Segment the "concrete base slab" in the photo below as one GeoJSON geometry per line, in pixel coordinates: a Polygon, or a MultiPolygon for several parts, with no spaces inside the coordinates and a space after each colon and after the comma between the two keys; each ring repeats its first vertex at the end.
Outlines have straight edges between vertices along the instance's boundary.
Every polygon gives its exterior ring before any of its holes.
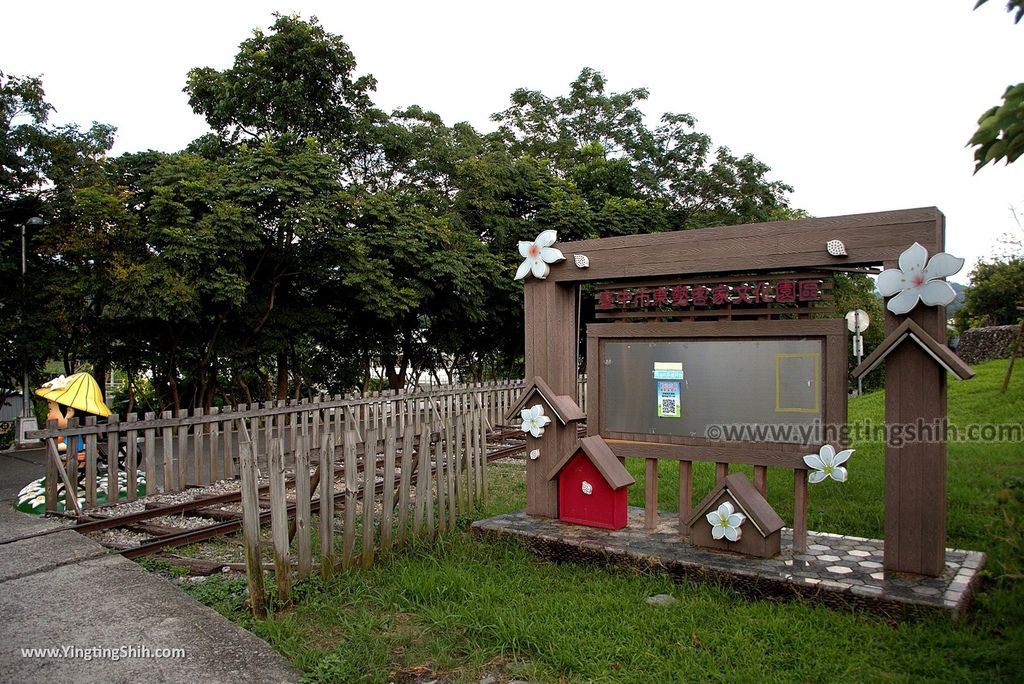
{"type": "Polygon", "coordinates": [[[661,513],[655,530],[644,529],[644,510],[630,507],[628,527],[613,531],[572,525],[553,519],[528,516],[524,510],[472,523],[471,533],[480,538],[509,540],[524,544],[536,553],[558,560],[610,564],[650,571],[665,572],[678,579],[723,583],[754,597],[805,598],[837,608],[859,607],[897,620],[924,612],[957,618],[967,610],[985,560],[984,553],[947,548],[945,572],[937,578],[883,572],[883,541],[824,533],[808,532],[808,552],[797,554],[792,551],[792,529],[782,531],[782,552],[772,559],[763,559],[693,547],[679,535],[676,513],[661,513]]]}
{"type": "MultiPolygon", "coordinates": [[[[246,682],[297,682],[302,675],[264,641],[188,597],[174,585],[72,531],[63,531],[0,545],[0,593],[0,670],[3,681],[152,682],[220,682],[231,684],[246,682]],[[33,657],[22,649],[57,649],[50,653],[33,657]]],[[[51,524],[27,515],[41,531],[51,524]]],[[[32,526],[20,520],[23,528],[32,526]]]]}

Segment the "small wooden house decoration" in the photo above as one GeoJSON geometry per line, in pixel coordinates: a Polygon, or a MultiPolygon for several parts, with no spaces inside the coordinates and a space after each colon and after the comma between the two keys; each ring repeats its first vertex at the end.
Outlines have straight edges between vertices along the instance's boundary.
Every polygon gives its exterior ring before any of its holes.
{"type": "Polygon", "coordinates": [[[559,517],[562,521],[586,526],[610,529],[623,529],[627,524],[627,488],[636,482],[600,436],[590,436],[579,441],[578,447],[561,458],[547,475],[548,480],[558,479],[559,503],[559,517]]]}
{"type": "Polygon", "coordinates": [[[762,558],[771,558],[778,554],[781,548],[781,531],[785,523],[743,473],[734,473],[721,480],[696,508],[686,522],[690,532],[690,542],[696,546],[729,551],[762,558]],[[715,513],[724,504],[729,504],[734,511],[744,517],[740,529],[742,533],[736,541],[730,541],[725,537],[718,539],[713,538],[713,526],[707,519],[708,513],[715,513]]]}
{"type": "Polygon", "coordinates": [[[863,362],[852,371],[851,376],[855,380],[877,368],[881,363],[905,341],[909,340],[914,342],[939,366],[959,379],[964,380],[972,378],[975,374],[974,370],[945,345],[937,341],[920,326],[908,317],[894,329],[863,362]]]}
{"type": "Polygon", "coordinates": [[[584,420],[586,416],[572,397],[565,395],[557,395],[541,377],[535,377],[525,387],[518,401],[507,414],[506,420],[513,423],[517,421],[521,411],[527,408],[538,399],[545,405],[551,416],[562,425],[584,420]]]}

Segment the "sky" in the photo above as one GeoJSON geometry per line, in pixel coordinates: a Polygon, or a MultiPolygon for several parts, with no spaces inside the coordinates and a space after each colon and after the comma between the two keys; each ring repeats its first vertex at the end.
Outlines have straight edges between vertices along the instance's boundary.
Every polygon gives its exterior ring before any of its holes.
{"type": "Polygon", "coordinates": [[[967,267],[952,279],[964,282],[973,263],[1001,251],[1000,235],[1024,236],[1010,209],[1013,205],[1024,223],[1024,161],[974,171],[972,150],[965,146],[982,112],[996,104],[1007,85],[1024,81],[1024,22],[1016,26],[999,0],[972,11],[975,0],[750,1],[592,2],[356,2],[240,1],[115,2],[110,1],[8,3],[0,27],[0,72],[41,77],[57,123],[109,123],[119,128],[113,154],[149,149],[177,151],[209,129],[192,111],[182,90],[190,67],[227,68],[252,29],[269,27],[274,11],[318,17],[327,31],[342,35],[357,59],[357,72],[373,74],[379,82],[374,102],[386,111],[416,103],[441,115],[448,125],[465,120],[481,131],[493,130],[490,115],[507,107],[511,91],[522,86],[552,95],[564,94],[584,66],[604,72],[611,92],[646,86],[651,96],[641,107],[653,125],[664,112],[687,112],[697,117],[699,129],[736,154],[751,153],[773,169],[770,177],[792,185],[791,204],[819,217],[937,205],[947,218],[946,251],[967,259],[967,267]]]}

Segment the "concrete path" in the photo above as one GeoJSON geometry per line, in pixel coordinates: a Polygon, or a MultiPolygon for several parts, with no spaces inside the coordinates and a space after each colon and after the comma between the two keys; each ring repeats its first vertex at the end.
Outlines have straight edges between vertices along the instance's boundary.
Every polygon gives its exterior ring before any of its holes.
{"type": "Polygon", "coordinates": [[[19,488],[34,477],[32,459],[11,459],[10,453],[0,455],[0,680],[14,682],[56,681],[93,682],[220,682],[234,684],[246,682],[296,682],[301,674],[264,641],[188,597],[174,585],[71,530],[60,530],[60,523],[13,511],[13,502],[19,488]],[[22,649],[55,649],[59,652],[41,657],[30,657],[22,649]],[[161,649],[183,649],[183,653],[165,653],[161,649]],[[50,532],[21,541],[18,537],[50,532]]]}

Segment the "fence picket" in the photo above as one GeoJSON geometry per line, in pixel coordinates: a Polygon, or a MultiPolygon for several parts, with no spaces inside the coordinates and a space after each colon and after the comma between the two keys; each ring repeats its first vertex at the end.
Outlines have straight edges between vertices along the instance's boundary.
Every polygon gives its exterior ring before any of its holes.
{"type": "MultiPolygon", "coordinates": [[[[146,474],[146,496],[151,495],[159,491],[157,487],[156,448],[156,430],[153,428],[147,428],[144,432],[144,466],[146,474]]],[[[156,415],[152,412],[147,412],[144,416],[144,420],[149,421],[153,420],[156,415]]]]}
{"type": "Polygon", "coordinates": [[[270,479],[271,519],[271,531],[273,546],[273,553],[278,602],[285,604],[290,603],[291,581],[291,569],[289,549],[287,503],[285,485],[284,458],[284,442],[279,438],[275,438],[270,445],[268,456],[268,475],[270,479]]]}
{"type": "Polygon", "coordinates": [[[375,498],[376,459],[378,448],[377,427],[370,427],[367,431],[364,449],[362,499],[362,568],[371,568],[374,558],[375,547],[374,540],[375,498]]]}
{"type": "Polygon", "coordinates": [[[384,456],[383,490],[381,524],[381,531],[380,535],[382,555],[389,552],[392,545],[393,523],[393,515],[395,487],[396,433],[396,426],[392,423],[387,429],[385,437],[384,456]]]}
{"type": "Polygon", "coordinates": [[[345,493],[344,498],[345,504],[343,538],[342,567],[347,569],[352,566],[355,535],[356,509],[358,486],[357,472],[356,435],[355,430],[345,430],[343,444],[345,493]]]}
{"type": "Polygon", "coordinates": [[[243,421],[240,421],[239,445],[241,498],[243,513],[243,533],[245,549],[246,569],[250,608],[255,617],[262,618],[266,616],[265,592],[260,545],[260,513],[258,503],[258,472],[256,466],[256,457],[243,421]]]}
{"type": "Polygon", "coordinates": [[[312,552],[310,528],[311,508],[311,491],[309,460],[309,442],[306,435],[299,435],[295,445],[295,491],[296,503],[295,532],[298,561],[298,578],[302,579],[310,574],[312,567],[312,552]]]}
{"type": "Polygon", "coordinates": [[[408,515],[413,458],[413,448],[415,436],[411,425],[407,424],[403,432],[399,493],[399,506],[397,518],[397,545],[404,545],[407,537],[408,515]]]}
{"type": "Polygon", "coordinates": [[[326,580],[332,576],[336,561],[334,546],[334,474],[335,452],[335,433],[326,431],[321,435],[319,459],[320,476],[319,485],[319,519],[321,576],[326,580]]]}

